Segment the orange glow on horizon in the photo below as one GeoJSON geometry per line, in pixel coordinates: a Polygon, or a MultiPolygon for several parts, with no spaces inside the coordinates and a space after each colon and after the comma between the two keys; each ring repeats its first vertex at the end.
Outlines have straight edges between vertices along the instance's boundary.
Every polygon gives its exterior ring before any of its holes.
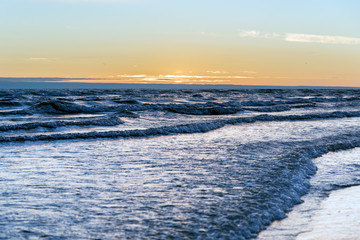
{"type": "Polygon", "coordinates": [[[57,82],[89,83],[116,83],[139,84],[181,84],[204,85],[250,85],[273,86],[320,86],[351,87],[360,87],[360,82],[355,79],[345,79],[341,81],[337,78],[333,79],[329,78],[307,78],[275,77],[238,76],[204,76],[196,75],[192,76],[188,75],[149,75],[143,74],[131,75],[126,74],[103,78],[60,78],[57,82]]]}

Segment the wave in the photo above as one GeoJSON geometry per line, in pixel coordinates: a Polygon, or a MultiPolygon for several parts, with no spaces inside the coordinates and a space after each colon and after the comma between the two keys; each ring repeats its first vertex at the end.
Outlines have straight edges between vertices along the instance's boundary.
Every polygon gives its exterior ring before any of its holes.
{"type": "Polygon", "coordinates": [[[134,111],[164,111],[190,115],[222,115],[235,114],[244,110],[256,112],[279,112],[288,111],[295,108],[325,108],[339,106],[350,106],[355,107],[360,104],[360,97],[356,95],[359,93],[355,91],[334,92],[332,91],[310,91],[312,95],[308,97],[309,91],[253,91],[240,90],[236,91],[232,90],[221,91],[215,90],[203,90],[200,95],[199,91],[189,91],[181,90],[173,91],[165,90],[161,91],[147,90],[132,91],[100,90],[87,90],[55,91],[44,90],[28,91],[15,91],[16,96],[12,96],[11,101],[0,100],[0,107],[21,104],[18,106],[31,106],[22,112],[14,112],[11,114],[61,114],[68,113],[72,114],[85,113],[110,112],[118,112],[123,110],[134,111]],[[194,96],[201,99],[191,103],[194,96]]]}
{"type": "MultiPolygon", "coordinates": [[[[83,105],[77,103],[66,101],[47,101],[38,103],[29,108],[24,112],[43,114],[60,114],[69,113],[73,114],[84,113],[112,112],[121,113],[125,115],[130,111],[140,111],[147,110],[168,111],[178,113],[193,115],[215,115],[232,114],[236,113],[242,109],[234,107],[230,106],[230,107],[214,103],[198,104],[142,104],[136,103],[131,100],[127,100],[116,105],[112,105],[108,106],[104,105],[89,106],[83,105]]],[[[135,117],[135,114],[131,115],[135,117]]]]}
{"type": "MultiPolygon", "coordinates": [[[[300,115],[292,115],[276,116],[264,114],[253,117],[243,117],[228,119],[222,119],[213,121],[201,122],[168,126],[164,126],[155,128],[128,130],[97,132],[75,133],[68,133],[64,134],[62,133],[47,135],[43,135],[29,136],[31,135],[4,137],[0,136],[0,142],[12,142],[35,141],[69,140],[74,139],[85,139],[108,138],[133,138],[155,136],[179,134],[197,133],[208,132],[225,126],[226,125],[231,125],[260,122],[281,121],[302,121],[309,120],[332,119],[351,117],[360,117],[360,111],[352,112],[345,112],[335,111],[337,112],[300,115]]],[[[88,120],[90,121],[85,121],[87,125],[106,124],[113,121],[104,121],[88,120]]],[[[109,117],[117,124],[120,120],[116,120],[117,118],[109,117]]],[[[33,127],[39,125],[39,123],[34,123],[33,127]]],[[[65,122],[59,121],[59,124],[65,124],[65,122]]],[[[81,120],[78,124],[84,124],[81,120]]],[[[48,124],[51,128],[52,123],[48,124]]],[[[30,122],[28,127],[32,126],[30,122]]]]}
{"type": "Polygon", "coordinates": [[[28,130],[40,128],[44,128],[53,129],[61,127],[72,126],[115,126],[124,123],[124,121],[123,121],[117,117],[113,116],[109,116],[111,117],[96,118],[92,118],[84,120],[74,121],[64,121],[60,120],[60,121],[39,122],[23,123],[22,124],[6,125],[0,126],[0,131],[2,132],[6,131],[23,130],[28,130]]]}
{"type": "Polygon", "coordinates": [[[208,103],[206,104],[189,104],[173,105],[165,106],[164,109],[165,110],[176,113],[192,115],[222,115],[233,114],[237,113],[243,110],[239,107],[229,106],[224,106],[224,104],[208,103]]]}
{"type": "Polygon", "coordinates": [[[0,111],[0,116],[4,116],[17,115],[30,115],[32,114],[27,111],[22,109],[20,110],[10,110],[0,111]]]}
{"type": "Polygon", "coordinates": [[[311,120],[330,119],[334,119],[352,117],[360,117],[360,111],[347,112],[343,111],[334,111],[336,112],[320,113],[316,113],[300,115],[284,115],[280,116],[264,114],[253,117],[243,117],[230,119],[226,120],[226,124],[251,123],[257,122],[260,121],[264,122],[273,121],[298,121],[311,120]]]}
{"type": "Polygon", "coordinates": [[[17,102],[18,101],[8,100],[0,100],[0,107],[16,107],[21,106],[21,103],[17,102]]]}
{"type": "MultiPolygon", "coordinates": [[[[356,147],[360,147],[360,132],[352,132],[354,133],[343,134],[306,141],[286,142],[278,143],[279,147],[287,146],[293,149],[287,153],[283,155],[278,159],[276,164],[269,166],[269,169],[264,172],[259,173],[259,176],[254,176],[254,181],[242,190],[250,194],[242,203],[245,209],[242,214],[247,215],[232,216],[236,219],[242,219],[233,221],[232,225],[236,222],[236,236],[231,236],[240,239],[248,239],[255,238],[259,232],[263,230],[275,220],[280,220],[286,217],[286,213],[290,211],[293,206],[302,202],[300,197],[308,192],[310,185],[309,179],[316,171],[316,167],[312,160],[329,152],[352,149],[356,147]],[[256,203],[257,207],[252,207],[252,201],[247,199],[256,199],[261,201],[256,203]]],[[[256,144],[263,148],[267,144],[274,144],[265,142],[256,144]]],[[[232,214],[224,212],[224,215],[232,214]]]]}
{"type": "Polygon", "coordinates": [[[295,103],[281,103],[283,104],[279,104],[272,106],[253,106],[243,107],[243,110],[258,112],[279,112],[290,111],[291,109],[306,108],[314,108],[316,107],[316,103],[299,103],[301,104],[295,103]]]}
{"type": "Polygon", "coordinates": [[[121,104],[143,104],[139,101],[134,99],[112,99],[113,102],[121,104]]]}
{"type": "Polygon", "coordinates": [[[121,137],[125,138],[136,137],[143,137],[152,136],[167,135],[183,133],[187,133],[206,132],[219,128],[225,125],[224,123],[205,123],[201,124],[192,124],[172,126],[168,126],[162,127],[137,130],[108,131],[104,132],[96,132],[74,133],[43,135],[29,136],[30,135],[18,136],[4,137],[0,137],[0,142],[12,142],[35,141],[41,141],[62,140],[83,139],[106,138],[117,138],[121,137]]]}
{"type": "Polygon", "coordinates": [[[291,109],[296,108],[314,108],[316,107],[316,103],[305,103],[301,104],[292,104],[289,106],[291,109]]]}
{"type": "Polygon", "coordinates": [[[123,104],[115,105],[108,105],[98,104],[93,106],[89,106],[67,101],[46,101],[45,102],[41,102],[35,104],[25,111],[30,113],[45,114],[62,114],[67,113],[71,114],[88,113],[111,112],[129,112],[130,110],[134,111],[138,111],[156,109],[160,109],[156,104],[138,105],[134,104],[128,105],[123,104]]]}
{"type": "Polygon", "coordinates": [[[280,112],[287,111],[291,110],[291,107],[287,106],[274,106],[270,107],[247,107],[243,108],[243,110],[259,112],[280,112]]]}
{"type": "Polygon", "coordinates": [[[135,118],[139,118],[139,115],[135,113],[125,109],[126,110],[111,113],[111,114],[108,115],[112,116],[120,117],[135,118]]]}
{"type": "Polygon", "coordinates": [[[96,109],[85,106],[81,106],[81,105],[69,102],[63,101],[49,101],[47,102],[41,102],[36,104],[31,107],[30,107],[29,111],[35,113],[59,114],[68,113],[92,113],[96,112],[96,109]]]}

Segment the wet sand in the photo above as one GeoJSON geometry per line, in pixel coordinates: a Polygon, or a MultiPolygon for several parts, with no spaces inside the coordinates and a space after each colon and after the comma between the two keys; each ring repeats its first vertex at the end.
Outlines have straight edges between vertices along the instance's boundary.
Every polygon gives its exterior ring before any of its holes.
{"type": "Polygon", "coordinates": [[[321,239],[334,240],[350,240],[360,239],[360,186],[356,186],[335,191],[331,193],[329,197],[323,201],[320,208],[312,218],[309,227],[312,229],[308,232],[305,232],[297,236],[295,240],[317,240],[321,239]]]}
{"type": "Polygon", "coordinates": [[[295,206],[285,219],[273,223],[264,231],[259,234],[256,240],[288,240],[292,239],[299,240],[356,240],[360,239],[360,187],[358,183],[360,160],[360,148],[356,148],[351,150],[329,153],[321,157],[314,160],[318,168],[317,173],[311,178],[311,189],[302,199],[303,203],[295,206]]]}

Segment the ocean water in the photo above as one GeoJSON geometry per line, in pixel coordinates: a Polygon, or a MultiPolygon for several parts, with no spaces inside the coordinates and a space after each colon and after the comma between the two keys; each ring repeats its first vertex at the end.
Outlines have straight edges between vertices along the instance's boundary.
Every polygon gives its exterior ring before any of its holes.
{"type": "Polygon", "coordinates": [[[335,162],[318,161],[321,157],[331,153],[348,154],[340,151],[360,147],[360,90],[0,90],[0,239],[247,239],[256,239],[260,232],[272,240],[284,233],[287,239],[294,238],[308,226],[305,220],[302,226],[291,222],[285,229],[274,229],[273,223],[291,214],[294,206],[302,206],[301,202],[317,202],[326,199],[332,192],[360,184],[359,163],[349,157],[335,162]],[[327,181],[318,180],[320,176],[326,176],[327,181]]]}

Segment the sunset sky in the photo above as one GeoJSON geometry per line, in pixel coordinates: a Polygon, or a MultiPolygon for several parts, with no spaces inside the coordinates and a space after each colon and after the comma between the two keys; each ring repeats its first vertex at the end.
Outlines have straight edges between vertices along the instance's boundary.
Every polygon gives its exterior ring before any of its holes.
{"type": "Polygon", "coordinates": [[[61,78],[61,81],[92,82],[171,83],[259,85],[360,86],[360,0],[303,0],[299,1],[281,0],[1,0],[0,5],[0,77],[5,78],[15,77],[28,78],[61,78]]]}

